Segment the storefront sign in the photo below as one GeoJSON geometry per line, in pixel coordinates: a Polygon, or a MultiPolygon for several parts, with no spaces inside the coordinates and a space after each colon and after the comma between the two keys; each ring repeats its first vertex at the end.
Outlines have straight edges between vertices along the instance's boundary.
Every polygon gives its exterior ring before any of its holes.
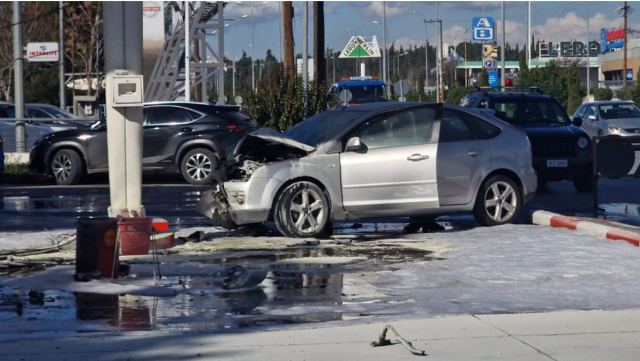
{"type": "Polygon", "coordinates": [[[483,66],[489,71],[496,70],[497,67],[498,49],[496,44],[483,44],[483,66]]]}
{"type": "Polygon", "coordinates": [[[624,37],[625,33],[623,28],[608,30],[602,27],[601,31],[602,53],[606,53],[616,49],[620,49],[624,47],[624,37]]]}
{"type": "Polygon", "coordinates": [[[58,43],[54,42],[37,42],[32,43],[28,43],[26,49],[26,57],[29,62],[58,62],[59,58],[59,52],[58,43]]]}
{"type": "MultiPolygon", "coordinates": [[[[545,58],[549,58],[564,57],[568,58],[575,57],[587,57],[587,51],[586,44],[580,41],[564,42],[557,43],[551,42],[542,42],[538,44],[539,56],[545,58]]],[[[595,41],[591,41],[589,45],[589,57],[596,57],[600,52],[600,44],[595,41]]]]}

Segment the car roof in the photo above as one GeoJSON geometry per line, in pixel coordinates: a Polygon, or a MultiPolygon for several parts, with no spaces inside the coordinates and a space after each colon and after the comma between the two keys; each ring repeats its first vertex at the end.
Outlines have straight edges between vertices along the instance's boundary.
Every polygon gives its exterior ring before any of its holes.
{"type": "MultiPolygon", "coordinates": [[[[526,98],[548,99],[553,98],[549,95],[535,92],[526,92],[511,91],[507,92],[491,92],[483,93],[492,98],[526,98]]],[[[483,94],[481,91],[477,93],[483,94]]]]}
{"type": "Polygon", "coordinates": [[[345,87],[356,86],[370,85],[373,86],[383,86],[386,84],[382,81],[378,80],[344,80],[346,81],[342,81],[335,83],[339,86],[345,87]]]}
{"type": "Polygon", "coordinates": [[[148,102],[144,103],[144,106],[163,106],[161,105],[170,106],[180,106],[196,110],[205,111],[239,111],[240,108],[238,106],[230,105],[217,105],[209,103],[199,102],[173,101],[158,101],[154,102],[148,102]]]}

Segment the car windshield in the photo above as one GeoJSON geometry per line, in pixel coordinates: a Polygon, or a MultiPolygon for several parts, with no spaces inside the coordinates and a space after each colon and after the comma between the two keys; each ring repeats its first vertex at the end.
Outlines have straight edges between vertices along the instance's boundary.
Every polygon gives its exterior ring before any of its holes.
{"type": "Polygon", "coordinates": [[[492,107],[495,111],[495,116],[510,123],[526,127],[545,125],[567,125],[571,123],[570,120],[558,102],[552,99],[548,99],[542,98],[538,99],[526,98],[517,99],[505,98],[492,99],[492,107]]]}
{"type": "Polygon", "coordinates": [[[331,110],[320,113],[301,122],[283,133],[284,135],[301,143],[309,145],[314,147],[320,144],[335,138],[344,130],[346,126],[365,114],[365,112],[356,110],[348,109],[350,110],[331,110]]]}
{"type": "Polygon", "coordinates": [[[385,87],[382,85],[362,85],[358,86],[350,86],[342,88],[339,90],[348,89],[352,94],[352,98],[350,103],[364,103],[385,101],[385,87]]]}
{"type": "Polygon", "coordinates": [[[633,118],[640,118],[640,110],[635,104],[625,103],[618,104],[608,104],[600,105],[599,108],[600,117],[603,119],[610,119],[633,118]]]}

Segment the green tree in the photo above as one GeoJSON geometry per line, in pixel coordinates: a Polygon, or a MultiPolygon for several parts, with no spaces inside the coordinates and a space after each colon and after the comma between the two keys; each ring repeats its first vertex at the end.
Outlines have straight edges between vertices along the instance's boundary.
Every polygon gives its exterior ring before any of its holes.
{"type": "Polygon", "coordinates": [[[478,79],[478,82],[479,86],[484,87],[488,86],[488,74],[486,70],[486,69],[483,68],[478,79]]]}

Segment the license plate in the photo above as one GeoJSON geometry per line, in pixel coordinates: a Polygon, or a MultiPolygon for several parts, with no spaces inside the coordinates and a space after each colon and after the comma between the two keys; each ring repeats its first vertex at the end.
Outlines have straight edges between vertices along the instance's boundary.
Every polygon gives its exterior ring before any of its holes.
{"type": "Polygon", "coordinates": [[[561,159],[557,160],[547,160],[547,167],[550,168],[564,168],[568,167],[568,160],[564,159],[561,159]]]}

